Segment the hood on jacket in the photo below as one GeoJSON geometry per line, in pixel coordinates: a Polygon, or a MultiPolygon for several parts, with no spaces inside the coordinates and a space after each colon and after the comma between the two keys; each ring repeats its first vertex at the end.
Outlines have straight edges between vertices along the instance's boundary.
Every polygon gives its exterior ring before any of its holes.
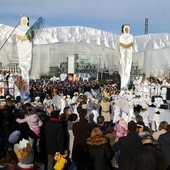
{"type": "Polygon", "coordinates": [[[99,145],[104,144],[108,142],[107,138],[103,135],[96,135],[90,138],[87,138],[86,143],[90,145],[99,145]]]}

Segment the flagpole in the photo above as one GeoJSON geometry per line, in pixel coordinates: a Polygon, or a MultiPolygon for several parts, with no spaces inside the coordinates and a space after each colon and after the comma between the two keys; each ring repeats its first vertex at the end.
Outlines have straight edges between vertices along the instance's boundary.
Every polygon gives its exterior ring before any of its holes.
{"type": "Polygon", "coordinates": [[[19,21],[10,34],[5,41],[0,48],[0,52],[8,40],[14,32],[19,24],[20,24],[20,21],[19,21]]]}

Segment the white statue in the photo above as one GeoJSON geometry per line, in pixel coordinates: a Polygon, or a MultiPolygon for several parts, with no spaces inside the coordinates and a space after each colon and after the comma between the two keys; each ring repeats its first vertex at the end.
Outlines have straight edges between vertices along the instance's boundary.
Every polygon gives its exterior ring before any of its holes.
{"type": "Polygon", "coordinates": [[[120,65],[121,69],[120,67],[121,84],[121,89],[125,87],[127,87],[129,79],[130,79],[130,74],[132,62],[132,53],[133,41],[133,37],[130,33],[130,27],[127,25],[123,25],[122,28],[122,34],[119,39],[120,51],[120,65]]]}
{"type": "MultiPolygon", "coordinates": [[[[26,32],[28,31],[30,27],[28,26],[29,24],[29,18],[25,16],[24,15],[21,19],[21,24],[17,27],[16,32],[17,50],[18,50],[19,64],[21,70],[21,74],[22,78],[26,83],[26,85],[29,86],[29,72],[31,67],[32,51],[32,42],[30,41],[29,40],[27,36],[26,37],[26,32]]],[[[25,87],[27,88],[29,87],[25,87]]]]}

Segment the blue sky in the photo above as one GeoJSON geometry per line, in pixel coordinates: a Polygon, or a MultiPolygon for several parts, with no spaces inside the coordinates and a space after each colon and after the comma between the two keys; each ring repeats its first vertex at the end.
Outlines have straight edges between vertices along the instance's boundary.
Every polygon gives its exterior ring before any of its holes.
{"type": "Polygon", "coordinates": [[[15,26],[20,19],[20,15],[25,15],[30,17],[30,24],[33,24],[41,15],[45,20],[45,27],[68,26],[81,26],[90,27],[103,30],[109,32],[120,35],[121,25],[126,23],[131,25],[131,33],[134,35],[139,35],[144,34],[144,24],[145,18],[149,18],[149,33],[157,33],[170,32],[170,0],[106,0],[0,0],[0,23],[12,26],[15,26]]]}

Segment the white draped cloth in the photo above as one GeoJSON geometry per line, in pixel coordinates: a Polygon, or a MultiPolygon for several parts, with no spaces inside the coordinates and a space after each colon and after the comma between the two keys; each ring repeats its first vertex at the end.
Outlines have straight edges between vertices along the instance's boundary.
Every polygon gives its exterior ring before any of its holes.
{"type": "MultiPolygon", "coordinates": [[[[124,48],[120,46],[120,64],[121,68],[120,68],[121,84],[121,88],[126,87],[128,83],[130,76],[131,67],[132,63],[132,47],[126,48],[124,48]]],[[[131,43],[133,43],[133,37],[132,35],[128,33],[125,33],[121,35],[119,41],[121,43],[127,45],[131,43]]]]}
{"type": "MultiPolygon", "coordinates": [[[[26,80],[29,85],[29,72],[31,68],[32,51],[32,42],[31,42],[28,40],[24,40],[24,41],[17,38],[17,46],[19,61],[19,67],[20,65],[22,79],[26,80]]],[[[27,32],[30,27],[29,27],[26,25],[21,25],[17,27],[16,34],[20,36],[24,37],[26,32],[27,32]]]]}

